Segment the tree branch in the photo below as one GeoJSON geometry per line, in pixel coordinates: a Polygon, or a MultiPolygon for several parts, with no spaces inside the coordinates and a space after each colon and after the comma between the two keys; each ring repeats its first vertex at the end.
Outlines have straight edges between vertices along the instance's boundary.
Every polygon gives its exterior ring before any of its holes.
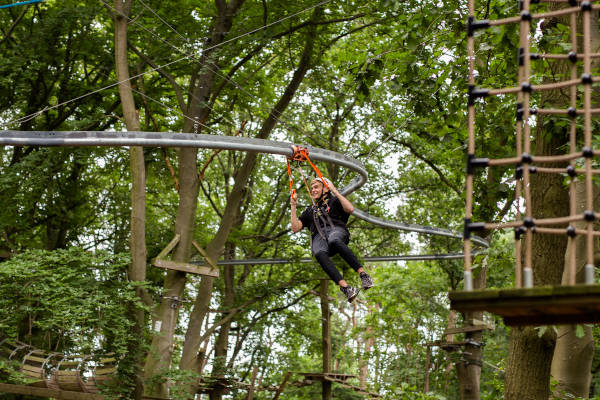
{"type": "Polygon", "coordinates": [[[216,214],[222,219],[222,214],[219,210],[216,205],[213,201],[211,195],[210,197],[210,193],[208,193],[204,187],[203,182],[201,179],[199,182],[200,187],[203,192],[205,196],[208,200],[216,214]]]}
{"type": "Polygon", "coordinates": [[[24,16],[27,11],[30,7],[30,5],[27,5],[23,10],[19,16],[15,19],[13,23],[8,30],[5,35],[0,42],[0,46],[9,38],[12,32],[24,16]]]}
{"type": "Polygon", "coordinates": [[[128,47],[134,51],[141,59],[166,78],[172,86],[176,96],[180,108],[184,113],[187,108],[183,95],[182,87],[178,85],[174,77],[161,68],[132,44],[128,41],[128,47]]]}
{"type": "Polygon", "coordinates": [[[390,140],[405,147],[416,157],[427,164],[438,176],[442,182],[455,192],[456,194],[460,196],[462,195],[461,191],[450,182],[448,180],[444,175],[442,171],[430,160],[429,160],[419,153],[417,151],[414,147],[406,141],[394,138],[391,138],[390,140]]]}
{"type": "Polygon", "coordinates": [[[256,296],[239,306],[229,310],[226,316],[208,328],[200,338],[200,342],[204,341],[211,335],[221,326],[226,323],[230,321],[241,311],[245,309],[249,306],[265,298],[274,292],[282,290],[287,289],[297,283],[293,279],[288,282],[272,290],[267,291],[264,295],[256,296]]]}
{"type": "Polygon", "coordinates": [[[210,99],[210,103],[211,109],[214,104],[218,96],[226,85],[230,82],[232,77],[239,69],[262,49],[265,45],[259,45],[246,55],[244,58],[234,65],[227,75],[219,85],[214,91],[210,99]]]}
{"type": "Polygon", "coordinates": [[[348,17],[322,21],[306,21],[289,29],[285,31],[272,36],[273,39],[278,39],[284,36],[286,36],[308,26],[325,25],[341,22],[345,22],[350,21],[366,16],[366,13],[361,13],[348,17]]]}
{"type": "Polygon", "coordinates": [[[334,38],[328,43],[328,47],[332,45],[339,40],[358,31],[359,31],[373,25],[380,24],[378,23],[385,22],[382,20],[380,21],[375,21],[361,26],[353,29],[334,38]]]}
{"type": "Polygon", "coordinates": [[[247,337],[252,331],[252,328],[262,319],[266,317],[271,314],[282,311],[296,304],[301,300],[313,292],[315,288],[320,285],[316,285],[310,290],[304,293],[289,303],[283,306],[274,308],[267,311],[255,317],[248,323],[246,328],[237,343],[233,352],[230,360],[228,364],[228,368],[232,368],[235,358],[241,349],[243,343],[247,337]]]}

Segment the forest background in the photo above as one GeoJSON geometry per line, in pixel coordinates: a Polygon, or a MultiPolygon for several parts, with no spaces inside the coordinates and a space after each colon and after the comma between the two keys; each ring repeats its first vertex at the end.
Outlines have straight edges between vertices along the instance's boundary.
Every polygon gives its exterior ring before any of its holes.
{"type": "MultiPolygon", "coordinates": [[[[356,207],[383,218],[459,231],[463,229],[467,83],[466,33],[467,1],[361,1],[147,0],[103,1],[50,0],[0,10],[0,123],[3,129],[51,131],[123,131],[180,132],[263,138],[319,147],[356,157],[369,172],[369,183],[349,197],[356,207]]],[[[289,187],[284,157],[211,150],[143,148],[49,148],[32,146],[0,148],[0,258],[0,330],[3,337],[66,353],[113,352],[121,356],[118,384],[106,388],[106,393],[139,399],[144,385],[146,393],[176,399],[192,398],[200,376],[227,377],[248,383],[255,365],[260,388],[278,387],[287,371],[317,372],[322,369],[319,281],[325,276],[316,264],[221,266],[219,279],[154,268],[150,263],[177,233],[182,238],[172,254],[175,261],[202,260],[192,247],[192,239],[213,259],[280,258],[295,260],[309,256],[307,233],[292,235],[289,228],[289,187]]],[[[466,354],[426,346],[463,319],[450,312],[446,292],[462,286],[462,260],[368,263],[376,287],[349,306],[331,284],[333,372],[356,374],[355,384],[390,399],[502,398],[506,379],[524,387],[531,371],[519,371],[509,360],[509,329],[495,318],[495,329],[484,334],[477,394],[464,392],[466,354]]],[[[461,240],[401,233],[350,218],[351,246],[361,256],[461,252],[461,240]]],[[[507,26],[479,35],[477,83],[487,88],[517,85],[516,28],[507,26]]],[[[513,152],[515,99],[489,99],[478,115],[478,147],[490,157],[513,152]]],[[[474,221],[500,221],[513,215],[514,170],[507,168],[499,173],[477,175],[474,221]]],[[[481,284],[494,288],[513,285],[513,232],[485,233],[492,246],[473,263],[481,284]]],[[[569,32],[559,23],[542,26],[535,47],[564,52],[569,32]]],[[[488,1],[477,6],[478,20],[518,15],[518,1],[488,1]]],[[[320,398],[320,386],[289,387],[283,392],[286,399],[320,398]]],[[[338,167],[322,163],[321,170],[341,188],[354,177],[338,167]]],[[[584,364],[592,378],[589,393],[600,394],[597,357],[584,364]]],[[[535,340],[556,342],[555,329],[520,332],[535,340]]],[[[546,374],[540,377],[538,398],[546,398],[557,383],[546,374]]],[[[0,365],[3,383],[24,381],[4,360],[0,365]]],[[[564,121],[538,123],[539,135],[566,129],[564,121]]],[[[228,395],[216,390],[209,398],[246,398],[248,388],[234,388],[228,395]]],[[[350,389],[334,385],[334,398],[363,398],[350,389]]],[[[594,345],[591,327],[580,328],[577,336],[594,345]]],[[[540,61],[535,79],[544,80],[548,66],[540,61]]],[[[255,399],[273,398],[273,390],[257,390],[255,399]]],[[[560,282],[562,257],[554,256],[555,274],[560,282]]],[[[298,184],[302,206],[310,205],[306,191],[298,184]]],[[[343,271],[352,284],[358,281],[350,270],[343,271]]],[[[534,347],[529,352],[550,368],[534,347]]]]}

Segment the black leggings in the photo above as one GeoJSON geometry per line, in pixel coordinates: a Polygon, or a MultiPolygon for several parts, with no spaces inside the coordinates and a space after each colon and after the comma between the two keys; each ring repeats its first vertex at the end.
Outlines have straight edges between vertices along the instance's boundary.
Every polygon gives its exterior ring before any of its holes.
{"type": "Polygon", "coordinates": [[[344,278],[342,276],[330,258],[338,253],[356,272],[362,266],[357,257],[347,245],[349,241],[349,234],[344,228],[335,227],[332,229],[324,229],[322,233],[327,237],[327,241],[323,239],[318,232],[312,239],[312,252],[319,263],[330,278],[337,284],[344,278]]]}

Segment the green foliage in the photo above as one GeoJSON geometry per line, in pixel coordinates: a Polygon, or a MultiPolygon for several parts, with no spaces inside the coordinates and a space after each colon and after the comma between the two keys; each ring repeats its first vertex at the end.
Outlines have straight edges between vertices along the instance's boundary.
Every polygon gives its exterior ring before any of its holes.
{"type": "Polygon", "coordinates": [[[116,100],[112,95],[81,96],[103,86],[111,79],[112,55],[109,49],[111,40],[106,34],[106,16],[101,3],[85,4],[76,0],[45,2],[32,6],[15,7],[0,14],[2,26],[14,26],[8,37],[2,39],[3,56],[0,62],[0,90],[5,94],[0,101],[0,119],[5,122],[48,108],[48,109],[11,127],[25,130],[64,129],[87,130],[106,127],[106,122],[115,119],[109,116],[116,100]],[[56,108],[50,107],[80,97],[66,106],[56,108]],[[17,17],[24,11],[22,18],[17,17]],[[52,38],[50,45],[47,38],[52,38]]]}
{"type": "MultiPolygon", "coordinates": [[[[189,388],[198,381],[201,375],[193,371],[177,369],[172,369],[156,375],[146,382],[148,389],[150,389],[155,385],[169,381],[172,386],[169,395],[172,400],[195,400],[195,394],[189,392],[189,388]]],[[[209,385],[217,380],[215,379],[211,380],[210,378],[203,378],[203,382],[209,385]]]]}
{"type": "Polygon", "coordinates": [[[406,383],[403,383],[398,386],[392,389],[389,394],[386,394],[385,398],[392,400],[446,400],[449,398],[443,395],[432,393],[433,392],[425,393],[421,392],[417,388],[406,383]]]}
{"type": "Polygon", "coordinates": [[[129,212],[129,196],[127,182],[124,182],[123,149],[113,150],[81,148],[74,149],[62,148],[30,148],[23,155],[17,147],[9,157],[3,157],[0,169],[0,198],[5,206],[0,211],[0,230],[5,233],[6,239],[1,245],[3,250],[14,252],[29,248],[43,248],[49,250],[65,247],[73,243],[85,246],[102,244],[102,248],[113,248],[116,252],[125,251],[129,212]]]}
{"type": "Polygon", "coordinates": [[[2,359],[0,362],[0,379],[4,382],[24,383],[28,383],[28,381],[24,375],[18,371],[21,366],[19,361],[15,360],[10,360],[2,359]]]}
{"type": "MultiPolygon", "coordinates": [[[[2,292],[0,303],[0,331],[10,340],[19,340],[48,351],[58,351],[68,354],[115,353],[119,359],[119,386],[105,389],[110,393],[127,393],[128,381],[132,366],[127,356],[132,341],[145,341],[143,337],[132,337],[130,330],[132,323],[129,316],[133,309],[144,307],[135,293],[135,287],[126,280],[126,269],[129,263],[128,255],[113,255],[100,251],[92,253],[74,247],[67,250],[57,250],[53,251],[33,250],[22,253],[0,264],[0,285],[2,292]]],[[[2,370],[6,371],[4,362],[2,370]]]]}
{"type": "MultiPolygon", "coordinates": [[[[332,1],[322,8],[312,64],[290,105],[277,119],[271,139],[318,146],[357,157],[369,173],[369,183],[350,198],[356,206],[380,217],[461,231],[464,212],[465,97],[467,64],[464,25],[467,13],[465,1],[332,1]]],[[[82,149],[2,148],[0,230],[5,258],[16,255],[0,266],[0,328],[11,336],[43,347],[75,352],[100,348],[127,354],[131,309],[139,306],[125,274],[130,212],[128,158],[125,149],[82,149]],[[25,250],[69,248],[53,252],[25,250]],[[93,249],[92,254],[71,246],[93,249]]],[[[180,132],[190,125],[188,104],[197,94],[191,86],[198,81],[198,71],[216,73],[210,94],[201,101],[209,107],[198,132],[232,136],[248,120],[242,135],[254,136],[288,84],[303,48],[313,1],[246,1],[224,36],[227,42],[210,55],[210,63],[203,65],[201,55],[210,41],[218,7],[212,2],[146,0],[132,4],[134,21],[129,24],[130,70],[140,76],[132,81],[143,130],[180,132]]],[[[360,297],[369,303],[353,310],[341,299],[332,303],[332,347],[336,365],[342,372],[355,373],[366,364],[368,387],[394,399],[437,399],[458,397],[456,376],[444,368],[454,360],[438,349],[432,351],[431,394],[422,394],[426,353],[424,343],[442,338],[448,315],[447,289],[460,287],[463,266],[460,261],[369,264],[377,286],[360,297]],[[374,343],[369,352],[364,345],[371,338],[374,343]]],[[[321,309],[311,293],[324,275],[317,264],[293,264],[222,268],[211,299],[207,328],[216,323],[231,309],[241,308],[232,320],[225,374],[248,382],[253,365],[259,365],[264,385],[279,385],[285,371],[317,371],[321,369],[321,309]]],[[[7,122],[114,83],[111,13],[103,4],[47,1],[29,9],[3,46],[0,73],[0,121],[7,122]]],[[[244,199],[226,246],[225,258],[284,258],[295,260],[310,256],[308,236],[289,234],[289,190],[282,156],[263,156],[244,190],[244,199]]],[[[144,153],[148,172],[146,212],[148,260],[156,256],[172,238],[180,200],[164,159],[167,154],[178,178],[180,169],[176,150],[146,149],[144,153]]],[[[199,150],[198,169],[207,163],[197,204],[194,238],[202,247],[211,242],[219,228],[244,153],[199,150]]],[[[122,130],[117,89],[113,87],[42,113],[11,128],[46,130],[122,130]]],[[[350,219],[351,246],[360,256],[462,251],[460,239],[401,234],[350,219]]],[[[516,84],[515,32],[506,26],[477,32],[478,75],[477,86],[496,87],[516,84]]],[[[512,151],[515,101],[488,99],[486,105],[495,118],[478,113],[478,148],[491,157],[508,155],[512,151]]],[[[478,222],[511,217],[500,212],[511,199],[513,171],[507,168],[495,175],[478,173],[475,181],[476,201],[473,218],[478,222]]],[[[177,367],[200,279],[189,275],[175,333],[172,367],[155,378],[177,382],[172,396],[188,398],[187,386],[196,375],[177,367]]],[[[513,277],[511,233],[493,235],[491,250],[473,261],[476,272],[487,266],[490,287],[505,287],[513,277]]],[[[485,361],[502,366],[507,354],[507,330],[501,327],[486,337],[485,361]]],[[[501,18],[518,13],[516,1],[491,1],[477,18],[501,18]]],[[[482,398],[492,399],[502,392],[502,375],[482,369],[482,398]]],[[[336,167],[319,162],[318,166],[341,188],[354,177],[336,167]]],[[[290,387],[284,392],[288,399],[318,398],[320,387],[290,387]]],[[[148,267],[148,280],[157,286],[163,283],[165,271],[148,267]]],[[[0,15],[3,26],[11,26],[17,19],[16,9],[0,15]]],[[[336,398],[355,398],[349,390],[334,386],[336,398]]],[[[354,272],[346,268],[344,277],[356,284],[354,272]]],[[[299,208],[310,204],[303,188],[299,208]]],[[[209,351],[222,329],[218,329],[209,339],[209,351]]],[[[216,364],[210,352],[205,374],[216,364]]],[[[245,392],[236,388],[231,396],[241,398],[245,392]]],[[[340,295],[332,284],[330,296],[340,295]]],[[[259,391],[257,399],[270,397],[259,391]]]]}

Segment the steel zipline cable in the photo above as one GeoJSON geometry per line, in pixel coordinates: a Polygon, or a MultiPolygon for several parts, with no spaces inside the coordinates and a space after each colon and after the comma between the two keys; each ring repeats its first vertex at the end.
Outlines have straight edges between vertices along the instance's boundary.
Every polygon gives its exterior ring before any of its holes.
{"type": "MultiPolygon", "coordinates": [[[[294,154],[290,143],[251,138],[182,133],[130,132],[74,131],[20,131],[8,130],[0,132],[0,145],[17,146],[49,146],[87,147],[100,146],[115,147],[132,146],[155,147],[188,147],[256,152],[290,157],[294,154]]],[[[340,189],[341,194],[348,195],[366,184],[368,174],[362,163],[352,157],[324,149],[306,146],[313,160],[332,163],[350,170],[358,174],[346,186],[340,189]]],[[[463,239],[463,235],[443,228],[422,226],[414,224],[407,224],[374,216],[355,208],[353,215],[358,218],[381,227],[409,232],[463,239]]],[[[465,256],[458,253],[442,254],[404,255],[377,257],[366,257],[365,261],[426,260],[458,259],[465,256]]],[[[234,260],[234,265],[291,263],[296,262],[309,262],[304,260],[262,259],[234,260]]],[[[473,243],[485,248],[490,245],[483,238],[473,235],[471,239],[473,243]]]]}

